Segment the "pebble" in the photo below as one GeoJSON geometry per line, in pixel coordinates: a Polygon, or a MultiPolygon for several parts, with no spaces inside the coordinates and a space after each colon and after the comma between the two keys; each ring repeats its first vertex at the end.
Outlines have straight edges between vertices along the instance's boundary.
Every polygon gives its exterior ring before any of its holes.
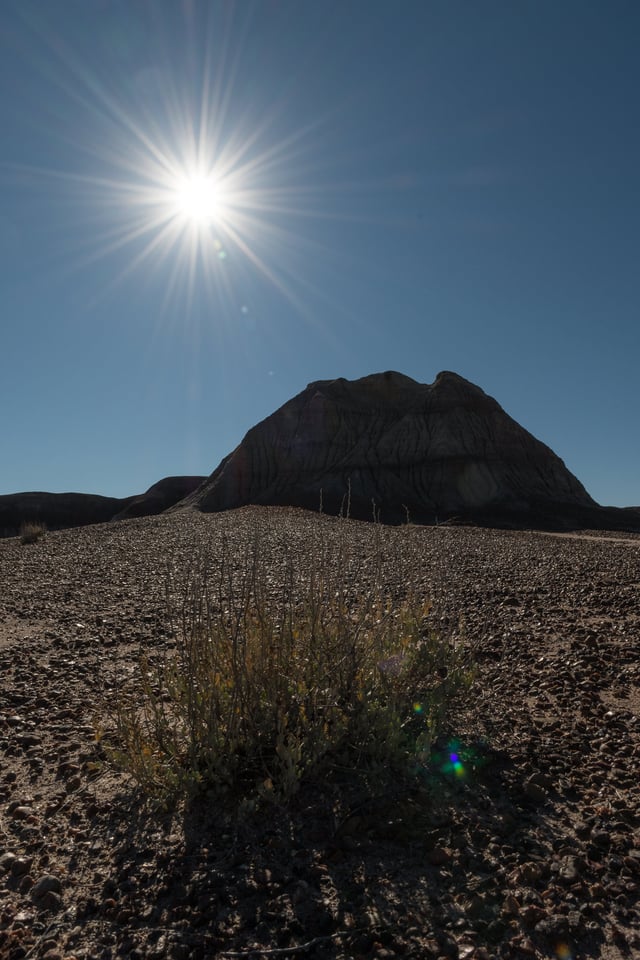
{"type": "Polygon", "coordinates": [[[557,915],[548,917],[539,921],[535,927],[535,932],[540,935],[549,939],[561,939],[569,935],[569,922],[566,916],[562,915],[557,915]]]}
{"type": "Polygon", "coordinates": [[[502,912],[507,915],[518,915],[520,912],[520,905],[517,899],[512,895],[508,895],[505,900],[503,904],[502,912]]]}
{"type": "Polygon", "coordinates": [[[54,875],[48,874],[40,878],[32,887],[31,894],[34,899],[38,899],[43,897],[50,892],[57,894],[61,893],[62,889],[62,885],[60,879],[54,875]]]}
{"type": "Polygon", "coordinates": [[[561,862],[559,871],[558,872],[559,879],[566,883],[571,884],[578,880],[581,873],[581,864],[579,859],[574,857],[567,857],[561,862]]]}
{"type": "Polygon", "coordinates": [[[434,866],[441,866],[447,863],[451,860],[452,856],[451,850],[445,847],[440,846],[436,846],[427,853],[427,859],[430,864],[434,866]]]}
{"type": "Polygon", "coordinates": [[[9,872],[17,858],[16,854],[10,851],[8,851],[0,855],[0,871],[4,873],[9,872]]]}
{"type": "Polygon", "coordinates": [[[29,872],[33,864],[33,858],[17,857],[11,862],[11,877],[19,877],[29,872]]]}
{"type": "Polygon", "coordinates": [[[16,820],[26,820],[35,816],[33,808],[25,805],[18,805],[10,811],[12,817],[16,820]]]}
{"type": "Polygon", "coordinates": [[[530,778],[524,782],[524,792],[526,797],[535,804],[541,804],[545,802],[547,798],[547,792],[544,787],[539,784],[535,779],[530,778]]]}

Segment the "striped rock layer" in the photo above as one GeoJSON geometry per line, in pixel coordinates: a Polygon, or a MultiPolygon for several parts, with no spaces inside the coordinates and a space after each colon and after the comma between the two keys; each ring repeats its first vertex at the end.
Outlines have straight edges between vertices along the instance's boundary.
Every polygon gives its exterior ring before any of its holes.
{"type": "Polygon", "coordinates": [[[182,503],[204,511],[219,511],[248,504],[289,505],[387,522],[438,522],[454,519],[487,523],[571,525],[597,523],[599,507],[560,458],[504,412],[497,402],[473,384],[452,372],[441,372],[432,384],[423,384],[393,371],[349,381],[341,379],[314,382],[250,431],[196,492],[182,503]]]}

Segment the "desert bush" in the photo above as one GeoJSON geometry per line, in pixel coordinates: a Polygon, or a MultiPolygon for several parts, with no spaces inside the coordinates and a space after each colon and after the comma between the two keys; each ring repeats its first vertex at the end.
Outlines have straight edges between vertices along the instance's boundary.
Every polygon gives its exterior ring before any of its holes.
{"type": "Polygon", "coordinates": [[[188,569],[167,579],[167,608],[176,649],[159,656],[143,655],[132,685],[118,699],[113,733],[108,743],[108,755],[149,793],[164,797],[205,792],[251,804],[263,799],[283,800],[293,796],[307,775],[330,775],[332,770],[396,770],[427,763],[431,747],[454,696],[471,682],[466,646],[440,634],[430,625],[430,604],[408,588],[398,595],[398,577],[392,590],[384,575],[390,561],[397,576],[397,558],[385,558],[374,535],[372,541],[374,575],[362,584],[357,577],[362,558],[350,554],[348,537],[328,538],[320,534],[302,550],[285,550],[274,564],[274,548],[258,532],[240,557],[223,541],[215,558],[201,551],[188,569]]]}
{"type": "Polygon", "coordinates": [[[36,542],[43,538],[46,532],[46,527],[44,524],[36,522],[26,522],[21,525],[19,533],[21,544],[31,544],[36,542]]]}

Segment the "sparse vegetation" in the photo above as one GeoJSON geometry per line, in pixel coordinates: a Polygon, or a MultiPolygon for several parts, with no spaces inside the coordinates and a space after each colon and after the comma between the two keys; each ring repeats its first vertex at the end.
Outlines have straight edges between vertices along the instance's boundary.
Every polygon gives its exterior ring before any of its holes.
{"type": "Polygon", "coordinates": [[[36,522],[26,522],[21,525],[19,533],[21,544],[31,544],[37,542],[45,536],[46,532],[46,527],[44,524],[36,522]]]}
{"type": "MultiPolygon", "coordinates": [[[[15,534],[0,543],[0,674],[2,682],[0,877],[0,956],[141,957],[321,956],[328,960],[389,954],[403,958],[474,953],[502,960],[527,953],[547,958],[559,943],[549,935],[564,930],[573,956],[615,955],[617,944],[639,953],[639,916],[632,893],[626,904],[607,897],[567,933],[566,919],[575,909],[575,884],[566,881],[577,863],[584,887],[634,881],[634,822],[640,803],[640,784],[632,762],[640,747],[637,713],[640,658],[637,605],[629,602],[637,581],[637,541],[613,534],[564,537],[467,527],[378,527],[290,509],[252,507],[217,514],[190,512],[56,533],[53,542],[24,548],[15,534]],[[368,596],[392,603],[384,618],[392,651],[401,609],[427,633],[430,626],[456,641],[445,645],[478,661],[473,689],[444,704],[450,713],[429,751],[417,752],[428,706],[412,684],[402,686],[401,745],[380,756],[357,745],[364,723],[302,772],[299,792],[285,805],[263,771],[269,751],[236,757],[235,787],[210,787],[189,770],[183,707],[163,698],[160,668],[186,656],[181,624],[187,584],[205,580],[213,619],[251,586],[250,561],[256,551],[267,608],[275,618],[292,571],[300,607],[312,572],[326,583],[327,611],[338,589],[351,613],[362,610],[368,596]],[[136,751],[115,771],[103,751],[126,750],[125,738],[117,739],[115,704],[152,716],[142,692],[146,683],[167,717],[182,717],[182,755],[172,758],[157,747],[150,801],[125,770],[141,760],[136,751]],[[213,791],[193,804],[183,798],[170,810],[170,775],[183,790],[213,791]],[[177,635],[164,618],[167,582],[177,635]],[[104,729],[101,743],[92,744],[97,714],[104,729]],[[198,543],[206,543],[206,559],[192,560],[198,543]],[[145,650],[148,676],[140,675],[139,650],[145,650]],[[534,894],[550,914],[531,926],[540,914],[534,894]],[[434,609],[421,618],[426,597],[434,598],[434,609]],[[607,829],[582,829],[595,819],[607,829]]],[[[435,694],[445,667],[437,658],[435,675],[423,688],[435,694]]],[[[383,676],[393,678],[393,656],[383,676]]]]}
{"type": "Polygon", "coordinates": [[[251,807],[266,799],[281,801],[294,795],[305,777],[340,770],[376,770],[387,775],[425,763],[453,698],[472,681],[467,648],[434,630],[429,619],[430,605],[403,576],[399,557],[384,557],[373,534],[375,582],[360,584],[356,575],[361,558],[349,555],[346,539],[319,539],[306,545],[304,556],[285,553],[277,569],[266,563],[261,536],[257,532],[239,567],[234,567],[229,546],[223,543],[215,555],[200,554],[188,570],[168,579],[168,610],[177,648],[164,654],[143,656],[133,682],[119,697],[113,734],[106,738],[110,759],[134,777],[146,792],[164,798],[206,792],[251,807]],[[395,577],[386,577],[390,564],[395,577]]]}

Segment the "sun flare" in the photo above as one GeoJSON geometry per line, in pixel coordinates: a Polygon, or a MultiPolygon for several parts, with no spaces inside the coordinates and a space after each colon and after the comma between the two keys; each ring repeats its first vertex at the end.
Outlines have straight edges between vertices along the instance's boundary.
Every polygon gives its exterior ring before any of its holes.
{"type": "Polygon", "coordinates": [[[306,238],[300,224],[310,218],[327,219],[337,214],[328,210],[326,186],[309,182],[319,142],[317,130],[326,121],[316,118],[283,134],[284,101],[262,102],[257,95],[247,100],[234,89],[235,69],[221,69],[232,57],[222,33],[217,40],[212,33],[204,38],[202,48],[188,52],[194,83],[184,81],[176,71],[159,68],[141,80],[131,93],[99,84],[81,57],[64,65],[86,93],[96,133],[89,145],[78,137],[79,151],[88,154],[92,164],[84,171],[50,171],[58,182],[68,184],[71,195],[91,224],[91,233],[78,254],[78,267],[108,257],[119,258],[119,268],[109,276],[109,290],[140,273],[161,278],[164,312],[202,302],[219,303],[221,316],[248,312],[247,302],[264,282],[288,300],[301,314],[307,310],[298,293],[301,258],[305,249],[317,256],[318,246],[306,238]]]}

